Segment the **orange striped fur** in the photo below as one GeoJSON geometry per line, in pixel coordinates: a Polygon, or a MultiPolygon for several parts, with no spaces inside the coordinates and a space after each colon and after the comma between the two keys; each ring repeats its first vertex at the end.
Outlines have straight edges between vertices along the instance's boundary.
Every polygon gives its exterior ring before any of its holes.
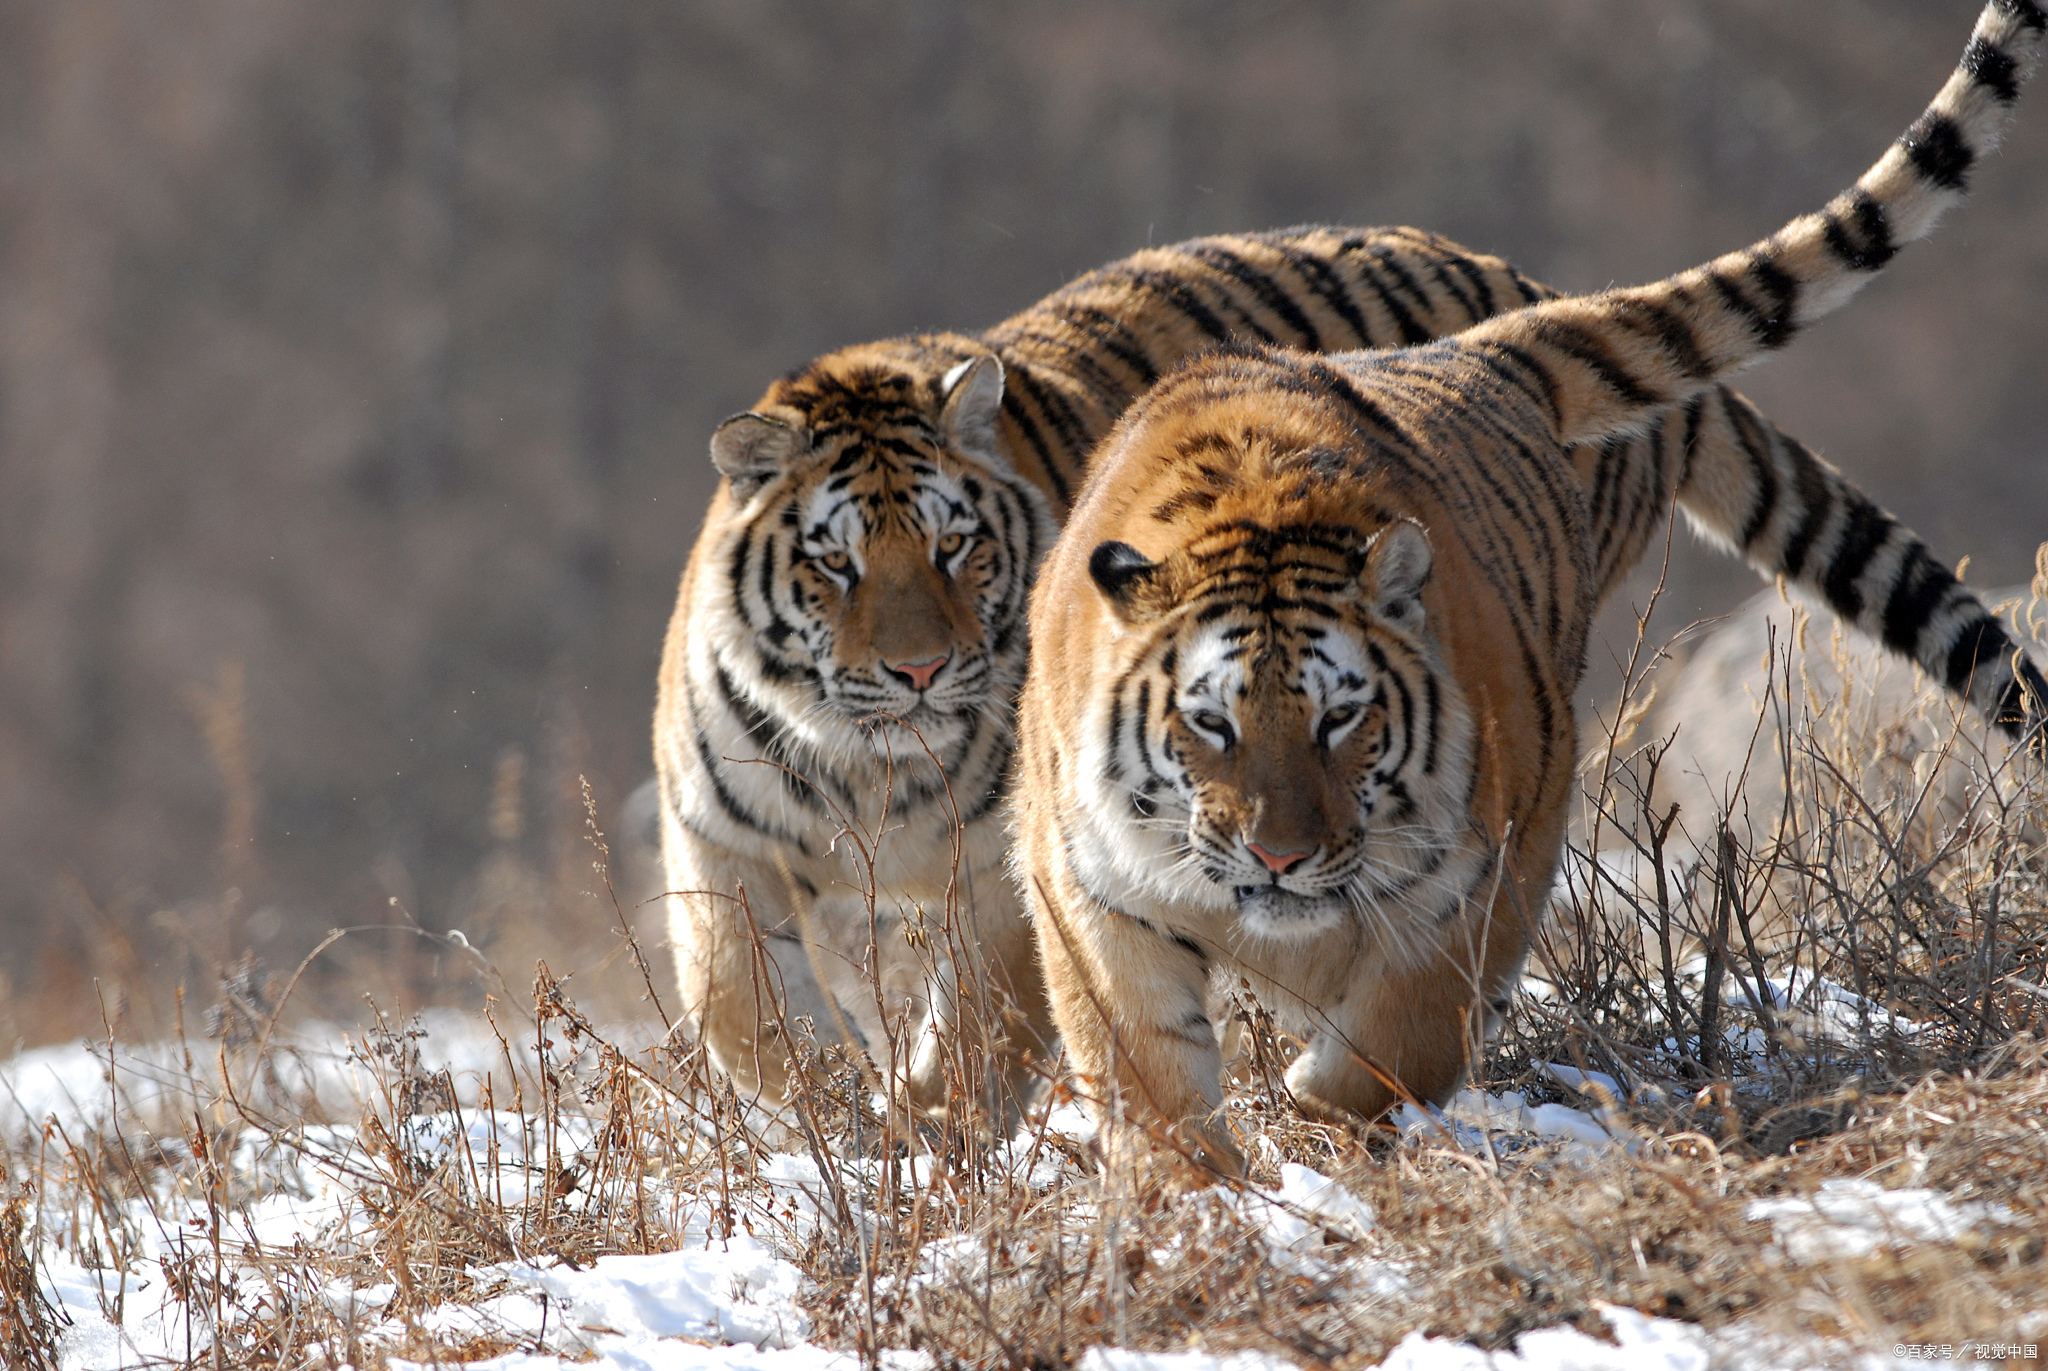
{"type": "Polygon", "coordinates": [[[1576,749],[1572,705],[1593,610],[1644,536],[1637,518],[1617,519],[1602,463],[1628,464],[1629,444],[1679,444],[1650,482],[1768,567],[1773,557],[1819,582],[1837,608],[1926,660],[2010,729],[2039,712],[2040,679],[1984,610],[1905,533],[1810,460],[1793,454],[1717,383],[1837,306],[1958,198],[2037,57],[2045,18],[2032,0],[1992,0],[1957,71],[1922,117],[1846,194],[1760,243],[1654,285],[1536,303],[1412,348],[1317,355],[1265,343],[1224,346],[1171,371],[1123,416],[1092,459],[1087,482],[1031,598],[1033,657],[1020,711],[1019,873],[1035,917],[1058,1029],[1106,1116],[1171,1127],[1202,1160],[1233,1171],[1242,1159],[1222,1116],[1212,994],[1244,977],[1306,1043],[1286,1077],[1294,1098],[1319,1115],[1370,1119],[1403,1096],[1441,1102],[1455,1088],[1513,988],[1559,854],[1576,749]],[[1705,481],[1697,439],[1719,415],[1745,454],[1705,481]]]}

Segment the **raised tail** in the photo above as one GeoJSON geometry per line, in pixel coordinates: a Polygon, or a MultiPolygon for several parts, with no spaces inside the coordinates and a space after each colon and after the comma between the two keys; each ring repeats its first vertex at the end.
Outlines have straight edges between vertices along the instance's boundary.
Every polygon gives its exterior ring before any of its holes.
{"type": "Polygon", "coordinates": [[[1655,284],[1545,302],[1475,325],[1455,339],[1460,347],[1491,353],[1545,397],[1561,442],[1597,442],[1650,425],[1667,406],[1681,405],[1688,449],[1703,426],[1724,425],[1749,460],[1741,481],[1691,471],[1679,496],[1698,527],[1735,546],[1762,570],[1815,584],[1841,616],[1923,667],[2012,735],[2032,725],[2048,705],[2048,684],[1994,616],[1912,534],[1803,446],[1774,429],[1740,398],[1709,386],[1790,340],[1801,328],[1843,304],[1906,244],[1928,234],[1944,211],[1964,198],[1969,171],[1999,140],[2021,85],[2036,67],[2048,32],[2048,15],[2035,0],[1992,0],[1983,10],[1957,69],[1924,113],[1847,192],[1757,244],[1655,284]]]}
{"type": "Polygon", "coordinates": [[[1513,369],[1528,372],[1547,395],[1559,439],[1568,445],[1642,427],[1658,409],[1684,400],[1790,340],[1800,329],[1842,305],[1905,245],[1929,233],[1943,212],[1963,198],[1970,168],[1997,144],[2020,86],[2037,64],[2048,18],[2036,0],[1993,0],[1983,9],[1960,64],[1929,107],[1860,180],[1819,213],[1800,217],[1767,239],[1655,284],[1551,301],[1480,323],[1457,337],[1461,347],[1494,352],[1513,369]]]}

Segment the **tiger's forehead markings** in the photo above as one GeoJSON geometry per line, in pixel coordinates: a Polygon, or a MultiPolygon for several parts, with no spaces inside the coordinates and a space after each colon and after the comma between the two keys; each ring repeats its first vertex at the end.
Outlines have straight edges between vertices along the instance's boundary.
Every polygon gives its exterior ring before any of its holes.
{"type": "Polygon", "coordinates": [[[1293,625],[1267,617],[1261,623],[1206,624],[1187,642],[1179,659],[1180,671],[1167,671],[1177,682],[1181,697],[1226,702],[1247,697],[1261,678],[1320,707],[1338,697],[1358,693],[1370,683],[1375,664],[1385,671],[1386,663],[1367,645],[1349,635],[1318,632],[1313,639],[1293,625]]]}
{"type": "Polygon", "coordinates": [[[813,537],[830,530],[844,537],[894,530],[920,537],[940,531],[949,523],[977,522],[971,499],[960,481],[920,452],[908,460],[898,451],[869,444],[851,443],[830,467],[834,474],[813,489],[804,503],[803,527],[813,537]]]}
{"type": "Polygon", "coordinates": [[[935,400],[927,380],[883,367],[832,368],[813,365],[786,376],[771,389],[770,403],[799,410],[827,477],[806,502],[809,528],[822,532],[824,510],[817,499],[852,504],[871,533],[896,525],[917,533],[921,512],[917,508],[924,485],[943,476],[933,457],[943,444],[931,411],[935,400]]]}
{"type": "Polygon", "coordinates": [[[1243,474],[1246,452],[1262,448],[1269,477],[1256,482],[1266,498],[1284,503],[1305,501],[1355,477],[1352,458],[1330,446],[1299,447],[1287,436],[1265,426],[1249,425],[1229,431],[1212,430],[1189,435],[1174,443],[1170,466],[1185,479],[1183,486],[1152,507],[1151,518],[1162,523],[1174,523],[1189,513],[1204,514],[1247,484],[1243,474]]]}
{"type": "Polygon", "coordinates": [[[1346,562],[1365,541],[1360,531],[1346,526],[1315,523],[1272,524],[1244,519],[1213,523],[1196,534],[1186,545],[1187,554],[1199,563],[1265,568],[1276,574],[1311,560],[1346,562]]]}
{"type": "Polygon", "coordinates": [[[1247,696],[1258,678],[1309,699],[1317,709],[1367,688],[1387,668],[1363,634],[1343,631],[1352,618],[1344,603],[1354,589],[1370,534],[1356,527],[1315,523],[1269,527],[1247,521],[1225,521],[1204,529],[1182,549],[1193,573],[1187,599],[1199,606],[1188,621],[1192,629],[1178,674],[1168,669],[1186,695],[1226,701],[1247,696]]]}
{"type": "Polygon", "coordinates": [[[1249,610],[1267,620],[1290,638],[1304,635],[1340,613],[1339,602],[1354,587],[1364,539],[1358,529],[1310,523],[1272,528],[1246,521],[1230,521],[1203,530],[1184,549],[1193,566],[1188,600],[1203,604],[1194,614],[1197,625],[1249,610]]]}
{"type": "Polygon", "coordinates": [[[858,367],[844,372],[811,366],[786,377],[771,389],[768,402],[801,411],[815,443],[843,436],[868,437],[881,436],[898,427],[936,435],[928,412],[929,400],[921,383],[910,375],[876,367],[858,367]]]}

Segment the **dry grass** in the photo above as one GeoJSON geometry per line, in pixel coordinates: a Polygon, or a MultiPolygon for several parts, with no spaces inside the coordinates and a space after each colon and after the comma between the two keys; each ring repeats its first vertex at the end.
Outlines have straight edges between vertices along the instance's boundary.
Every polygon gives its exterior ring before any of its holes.
{"type": "MultiPolygon", "coordinates": [[[[135,1280],[164,1278],[190,1316],[193,1358],[218,1367],[378,1367],[392,1355],[450,1360],[511,1350],[515,1339],[449,1329],[433,1312],[496,1294],[506,1260],[660,1251],[753,1227],[804,1267],[815,1340],[862,1352],[921,1347],[945,1365],[1066,1366],[1088,1346],[1273,1350],[1306,1366],[1371,1366],[1414,1328],[1502,1348],[1530,1329],[1569,1323],[1600,1334],[1602,1303],[1724,1328],[1867,1348],[1902,1342],[2039,1341],[2048,1330],[2048,1071],[2048,872],[2041,852],[2039,767],[1943,716],[1928,720],[1933,754],[1877,746],[1775,652],[1747,755],[1776,776],[1770,809],[1673,816],[1659,782],[1673,745],[1625,705],[1586,772],[1588,822],[1569,893],[1559,898],[1531,967],[1546,987],[1524,998],[1478,1075],[1489,1088],[1587,1105],[1542,1070],[1554,1062],[1613,1077],[1621,1097],[1598,1101],[1629,1145],[1577,1149],[1442,1130],[1339,1130],[1305,1121],[1286,1102],[1275,1071],[1293,1049],[1250,1003],[1239,1007],[1252,1048],[1233,1102],[1260,1187],[1296,1161],[1338,1179],[1375,1214],[1370,1232],[1332,1229],[1304,1255],[1271,1252],[1256,1210],[1209,1178],[1109,1171],[1034,1110],[1012,1145],[988,1137],[989,1085],[961,1053],[948,1125],[911,1124],[876,1100],[898,1067],[818,1049],[806,1022],[780,1025],[806,1069],[780,1121],[745,1107],[676,1033],[637,1053],[610,1041],[545,965],[517,995],[479,955],[502,1060],[464,1079],[426,1070],[405,1020],[379,1014],[352,1050],[370,1096],[346,1119],[304,1089],[277,1026],[290,992],[245,961],[224,974],[207,1041],[184,1055],[177,1108],[128,1109],[91,1136],[54,1126],[5,1152],[6,1207],[0,1211],[0,1351],[9,1366],[50,1365],[57,1327],[38,1291],[33,1252],[52,1243],[102,1274],[113,1316],[135,1280]],[[1796,1252],[1748,1207],[1847,1177],[2004,1207],[2010,1221],[1858,1255],[1796,1252]],[[257,1242],[246,1216],[277,1190],[281,1154],[314,1156],[354,1194],[350,1226],[320,1242],[257,1242]],[[796,1215],[763,1173],[776,1152],[796,1152],[817,1166],[816,1216],[796,1215]],[[388,1286],[375,1308],[335,1297],[388,1286]],[[1861,998],[1817,1001],[1828,984],[1861,998]]],[[[650,1020],[660,1015],[660,986],[621,909],[618,964],[643,983],[650,1020]]],[[[1049,1102],[1069,1098],[1048,1063],[1049,1102]]]]}

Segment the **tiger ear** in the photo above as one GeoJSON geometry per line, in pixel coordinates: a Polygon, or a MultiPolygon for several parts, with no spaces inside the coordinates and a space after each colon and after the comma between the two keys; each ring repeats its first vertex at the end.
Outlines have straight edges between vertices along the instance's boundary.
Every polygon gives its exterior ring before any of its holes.
{"type": "Polygon", "coordinates": [[[1430,578],[1433,567],[1433,550],[1426,531],[1415,521],[1406,519],[1391,523],[1375,535],[1367,549],[1363,580],[1376,613],[1406,627],[1419,624],[1421,611],[1419,594],[1430,578]]]}
{"type": "Polygon", "coordinates": [[[1122,541],[1110,540],[1098,544],[1089,558],[1089,574],[1119,619],[1128,624],[1140,622],[1155,616],[1158,610],[1156,589],[1163,564],[1146,559],[1138,549],[1122,541]]]}
{"type": "Polygon", "coordinates": [[[945,400],[941,426],[950,447],[980,457],[998,457],[996,425],[1004,392],[1004,372],[1000,360],[991,352],[960,363],[946,372],[939,383],[945,400]]]}
{"type": "Polygon", "coordinates": [[[713,433],[710,443],[711,460],[730,484],[734,501],[743,503],[769,481],[784,471],[809,449],[809,435],[800,427],[758,412],[747,412],[725,419],[713,433]]]}

